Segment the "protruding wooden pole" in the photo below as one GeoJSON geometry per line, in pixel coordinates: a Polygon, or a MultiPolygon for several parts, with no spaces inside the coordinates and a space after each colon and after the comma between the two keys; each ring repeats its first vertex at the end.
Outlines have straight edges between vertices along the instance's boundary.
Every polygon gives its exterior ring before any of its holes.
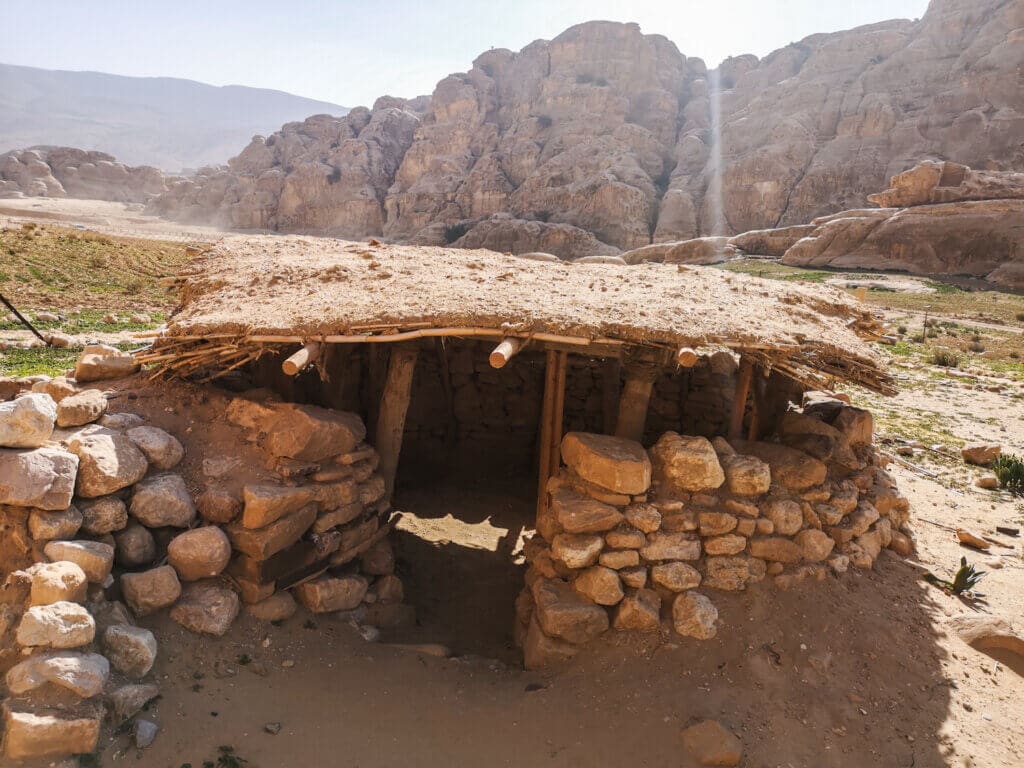
{"type": "Polygon", "coordinates": [[[753,372],[753,365],[749,359],[741,358],[737,379],[734,399],[730,419],[728,435],[730,439],[736,439],[742,437],[743,427],[743,420],[753,372]]]}
{"type": "Polygon", "coordinates": [[[489,355],[489,363],[494,369],[499,369],[505,366],[521,349],[525,340],[518,338],[510,337],[502,340],[489,355]]]}
{"type": "Polygon", "coordinates": [[[282,369],[284,373],[290,376],[294,376],[301,371],[317,360],[321,352],[321,344],[317,342],[311,342],[306,344],[299,350],[286,359],[282,364],[282,369]]]}
{"type": "Polygon", "coordinates": [[[392,351],[377,421],[375,447],[380,457],[379,471],[385,482],[388,496],[393,492],[407,411],[410,399],[413,374],[417,357],[417,349],[413,347],[398,347],[392,351]]]}
{"type": "Polygon", "coordinates": [[[657,370],[650,366],[627,366],[625,384],[621,393],[615,431],[616,436],[638,441],[642,441],[650,399],[657,370]]]}
{"type": "Polygon", "coordinates": [[[691,368],[697,363],[698,357],[697,352],[692,348],[684,346],[679,349],[677,353],[677,360],[680,366],[684,368],[691,368]]]}

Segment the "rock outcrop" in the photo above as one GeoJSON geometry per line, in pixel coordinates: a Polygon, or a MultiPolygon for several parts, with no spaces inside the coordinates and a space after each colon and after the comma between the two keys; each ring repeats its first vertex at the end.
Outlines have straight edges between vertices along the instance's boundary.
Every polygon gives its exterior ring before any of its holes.
{"type": "Polygon", "coordinates": [[[710,73],[700,59],[683,56],[666,37],[642,34],[637,25],[593,21],[573,27],[550,41],[535,41],[517,53],[496,48],[479,56],[470,71],[443,78],[430,97],[409,101],[386,97],[341,119],[317,115],[252,143],[225,168],[204,170],[193,180],[175,182],[150,210],[172,218],[237,227],[497,248],[518,253],[549,252],[565,258],[612,254],[649,245],[798,224],[843,208],[861,207],[889,176],[924,158],[934,157],[1001,171],[1023,167],[1024,91],[1019,86],[1019,63],[1024,57],[1024,8],[998,0],[933,0],[921,21],[894,20],[841,32],[811,36],[760,59],[750,55],[728,59],[710,73]],[[721,183],[716,183],[712,103],[720,103],[721,183]]]}
{"type": "Polygon", "coordinates": [[[853,210],[812,220],[813,231],[786,250],[781,260],[784,265],[899,270],[920,274],[955,275],[982,278],[1009,288],[1024,288],[1024,173],[973,170],[951,162],[925,162],[891,178],[891,188],[868,198],[882,208],[853,210]]]}
{"type": "Polygon", "coordinates": [[[34,147],[28,149],[11,151],[0,155],[0,198],[21,197],[65,197],[104,200],[126,203],[145,203],[167,190],[167,178],[159,169],[148,166],[129,166],[118,162],[110,154],[67,147],[34,147]]]}

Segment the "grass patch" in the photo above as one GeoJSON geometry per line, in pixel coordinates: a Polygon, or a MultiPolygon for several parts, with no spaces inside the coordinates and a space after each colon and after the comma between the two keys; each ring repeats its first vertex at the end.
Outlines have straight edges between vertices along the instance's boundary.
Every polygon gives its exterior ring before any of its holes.
{"type": "Polygon", "coordinates": [[[51,311],[81,307],[91,307],[104,310],[167,311],[174,301],[158,284],[159,279],[177,274],[188,258],[184,243],[110,236],[71,228],[46,225],[29,228],[0,228],[0,291],[11,298],[23,312],[34,308],[51,311]]]}
{"type": "MultiPolygon", "coordinates": [[[[51,376],[62,375],[73,368],[81,350],[73,348],[40,347],[31,349],[12,349],[0,352],[0,375],[4,376],[21,377],[45,374],[51,376]]],[[[143,344],[123,344],[117,346],[123,350],[129,351],[139,348],[143,344]]]]}
{"type": "Polygon", "coordinates": [[[774,261],[760,260],[738,260],[719,265],[721,269],[732,272],[736,272],[762,278],[786,281],[820,283],[832,277],[840,276],[844,274],[827,271],[818,271],[786,266],[774,261]]]}

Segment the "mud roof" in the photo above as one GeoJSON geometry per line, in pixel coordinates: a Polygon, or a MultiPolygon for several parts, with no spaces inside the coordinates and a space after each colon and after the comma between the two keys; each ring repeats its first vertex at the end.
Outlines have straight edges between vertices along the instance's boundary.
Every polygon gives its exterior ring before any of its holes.
{"type": "Polygon", "coordinates": [[[172,361],[172,348],[183,353],[201,342],[222,347],[285,343],[398,341],[424,336],[522,337],[540,344],[561,342],[586,351],[619,347],[673,350],[689,346],[701,354],[725,347],[819,387],[831,379],[849,380],[882,392],[894,392],[890,379],[868,341],[880,338],[883,326],[867,307],[836,288],[766,280],[707,267],[656,264],[622,265],[542,262],[490,251],[368,243],[298,236],[230,236],[196,258],[175,281],[182,302],[153,348],[166,350],[160,363],[172,361]]]}

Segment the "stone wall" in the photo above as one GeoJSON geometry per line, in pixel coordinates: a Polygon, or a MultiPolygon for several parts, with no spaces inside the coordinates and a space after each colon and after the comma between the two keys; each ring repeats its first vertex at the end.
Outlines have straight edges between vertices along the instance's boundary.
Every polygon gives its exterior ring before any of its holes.
{"type": "Polygon", "coordinates": [[[908,506],[871,445],[873,427],[870,413],[834,398],[812,396],[801,411],[787,412],[778,423],[777,442],[731,441],[665,432],[647,452],[640,443],[602,435],[569,432],[561,443],[562,469],[548,484],[547,504],[525,549],[529,564],[525,588],[517,601],[517,634],[528,669],[571,658],[582,645],[609,629],[658,632],[669,626],[680,635],[702,639],[715,637],[717,612],[712,599],[716,592],[740,590],[770,577],[775,587],[784,589],[806,579],[820,580],[851,567],[870,568],[885,546],[907,555],[913,546],[907,524],[908,506]]]}
{"type": "MultiPolygon", "coordinates": [[[[532,446],[535,441],[543,396],[545,356],[524,351],[499,370],[492,368],[487,360],[494,342],[452,342],[446,346],[453,398],[454,421],[459,439],[471,441],[498,436],[514,443],[532,446]]],[[[725,430],[735,390],[737,363],[733,355],[723,352],[701,358],[695,368],[670,370],[657,378],[649,407],[645,442],[652,442],[664,431],[672,429],[710,437],[725,430]]],[[[626,374],[615,361],[569,355],[566,381],[565,430],[600,433],[611,431],[605,423],[604,392],[605,365],[616,365],[620,391],[626,374]]],[[[431,350],[423,350],[418,359],[406,429],[406,440],[413,443],[446,438],[449,421],[439,359],[431,350]]]]}
{"type": "Polygon", "coordinates": [[[93,345],[80,358],[75,378],[43,377],[3,383],[7,402],[0,402],[0,664],[5,680],[3,755],[14,760],[93,752],[104,723],[131,728],[140,747],[152,740],[158,726],[140,712],[160,692],[150,674],[158,654],[157,637],[134,621],[166,609],[173,620],[192,632],[223,637],[243,608],[256,620],[277,621],[294,614],[297,601],[313,613],[346,611],[368,627],[392,626],[411,619],[387,537],[394,523],[375,451],[363,442],[366,428],[357,414],[282,402],[264,392],[233,399],[226,408],[226,442],[202,446],[189,459],[180,439],[131,412],[107,413],[108,397],[87,383],[132,373],[138,364],[118,350],[93,345]],[[266,464],[253,470],[242,465],[255,459],[266,464]]]}

